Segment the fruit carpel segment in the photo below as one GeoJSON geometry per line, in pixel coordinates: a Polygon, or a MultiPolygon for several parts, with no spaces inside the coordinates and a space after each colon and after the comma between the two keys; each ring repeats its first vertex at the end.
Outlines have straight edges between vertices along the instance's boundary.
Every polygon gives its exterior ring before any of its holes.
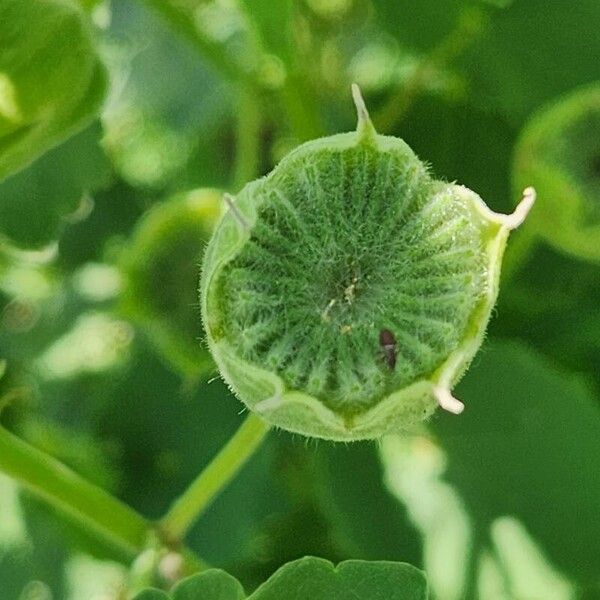
{"type": "Polygon", "coordinates": [[[220,261],[206,260],[203,287],[204,319],[218,324],[224,336],[217,341],[207,336],[225,379],[247,405],[275,425],[307,435],[343,440],[363,439],[413,425],[427,417],[438,404],[458,414],[463,406],[449,393],[479,347],[497,292],[500,260],[509,230],[520,223],[534,199],[530,192],[512,217],[491,212],[477,195],[463,187],[433,180],[404,141],[368,133],[366,112],[357,101],[360,125],[356,134],[341,134],[305,144],[286,157],[270,175],[246,187],[235,205],[249,225],[247,230],[233,213],[227,216],[238,232],[235,248],[223,248],[220,261]]]}
{"type": "MultiPolygon", "coordinates": [[[[257,220],[245,246],[226,267],[223,311],[229,318],[228,328],[247,351],[252,346],[247,336],[256,334],[256,346],[242,356],[251,363],[264,364],[274,354],[267,337],[286,339],[292,331],[299,339],[317,339],[330,350],[325,361],[333,370],[325,379],[330,384],[319,400],[348,414],[360,412],[390,391],[434,370],[442,357],[457,346],[461,328],[480,293],[480,280],[483,276],[479,232],[469,224],[469,208],[454,197],[450,187],[433,182],[423,169],[410,169],[410,162],[418,160],[401,145],[397,158],[390,153],[385,162],[388,178],[384,182],[377,167],[378,149],[359,145],[338,151],[315,152],[309,157],[296,157],[291,175],[263,179],[260,196],[269,200],[257,208],[257,220]],[[378,331],[390,325],[403,339],[402,361],[419,355],[412,368],[405,366],[390,374],[378,350],[378,331]],[[364,207],[366,189],[376,190],[387,200],[364,207]],[[433,293],[425,296],[411,291],[412,284],[423,285],[429,282],[433,293]],[[320,182],[332,180],[332,172],[351,181],[344,187],[334,180],[329,189],[320,182]],[[395,185],[395,181],[412,182],[417,175],[420,185],[395,185]],[[347,225],[335,229],[332,225],[339,221],[347,225]],[[253,296],[252,310],[246,300],[253,296]],[[269,331],[264,330],[269,319],[269,331]]],[[[283,344],[288,350],[278,372],[291,388],[306,389],[309,374],[319,368],[313,351],[301,352],[302,343],[290,341],[283,344]]]]}

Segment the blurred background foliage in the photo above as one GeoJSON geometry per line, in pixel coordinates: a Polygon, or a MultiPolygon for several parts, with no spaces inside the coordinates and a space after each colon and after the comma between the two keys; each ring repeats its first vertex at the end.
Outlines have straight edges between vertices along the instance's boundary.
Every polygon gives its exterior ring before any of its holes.
{"type": "MultiPolygon", "coordinates": [[[[310,553],[336,562],[352,558],[403,560],[425,569],[437,600],[591,600],[600,598],[600,268],[600,3],[530,0],[99,0],[4,0],[0,1],[0,408],[3,425],[150,517],[157,519],[240,425],[241,405],[218,379],[203,346],[196,291],[202,248],[221,207],[221,190],[235,192],[246,182],[268,172],[285,153],[306,139],[355,128],[349,83],[359,82],[379,132],[403,137],[438,176],[475,189],[494,210],[510,212],[524,185],[536,185],[540,195],[529,222],[511,239],[499,302],[485,346],[457,390],[468,408],[462,417],[439,413],[421,431],[372,443],[333,445],[275,432],[193,529],[186,542],[207,562],[227,569],[251,590],[285,562],[310,553]]],[[[128,570],[129,559],[89,535],[0,474],[0,597],[4,600],[113,599],[136,578],[128,570]]]]}

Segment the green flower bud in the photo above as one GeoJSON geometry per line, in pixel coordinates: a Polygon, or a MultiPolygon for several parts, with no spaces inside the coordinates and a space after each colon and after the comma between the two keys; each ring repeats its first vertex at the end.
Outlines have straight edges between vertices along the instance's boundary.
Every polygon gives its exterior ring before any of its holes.
{"type": "Polygon", "coordinates": [[[402,140],[376,134],[357,86],[352,87],[359,118],[357,131],[310,141],[292,152],[266,177],[248,184],[233,200],[216,229],[205,254],[201,291],[203,318],[209,347],[224,379],[247,407],[273,424],[289,431],[334,440],[370,439],[411,426],[427,418],[438,405],[459,414],[464,406],[449,393],[479,348],[497,294],[500,264],[508,233],[522,221],[534,198],[531,190],[513,216],[495,214],[472,190],[432,179],[425,166],[402,140]]]}
{"type": "Polygon", "coordinates": [[[514,180],[517,187],[526,182],[535,186],[541,201],[532,213],[528,226],[532,235],[540,237],[557,249],[582,259],[600,262],[600,85],[596,84],[570,94],[537,113],[523,131],[515,153],[514,168],[514,180]]]}

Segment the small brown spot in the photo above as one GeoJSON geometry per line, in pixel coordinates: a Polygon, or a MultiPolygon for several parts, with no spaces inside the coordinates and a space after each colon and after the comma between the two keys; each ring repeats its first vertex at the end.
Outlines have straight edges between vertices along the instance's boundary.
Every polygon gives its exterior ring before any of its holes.
{"type": "Polygon", "coordinates": [[[396,342],[394,334],[388,329],[380,330],[379,339],[380,346],[383,352],[386,362],[391,370],[394,370],[396,363],[396,342]]]}

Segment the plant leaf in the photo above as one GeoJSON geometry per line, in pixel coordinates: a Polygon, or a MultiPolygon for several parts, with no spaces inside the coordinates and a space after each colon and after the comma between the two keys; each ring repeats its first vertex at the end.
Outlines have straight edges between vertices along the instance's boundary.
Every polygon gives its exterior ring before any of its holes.
{"type": "Polygon", "coordinates": [[[217,190],[201,189],[182,194],[156,205],[140,220],[120,263],[127,281],[124,297],[124,308],[128,315],[146,331],[158,351],[175,370],[190,378],[199,377],[215,367],[207,350],[200,341],[201,325],[199,311],[197,307],[197,288],[202,254],[219,214],[222,195],[217,190]]]}
{"type": "Polygon", "coordinates": [[[70,2],[54,0],[5,0],[0,7],[0,179],[24,167],[35,158],[82,127],[97,111],[104,96],[106,85],[105,72],[93,49],[92,36],[83,12],[70,2]]]}
{"type": "Polygon", "coordinates": [[[293,1],[289,0],[280,0],[274,4],[271,0],[243,0],[241,4],[245,9],[248,16],[253,22],[263,46],[269,51],[274,52],[287,64],[291,59],[291,48],[292,38],[291,34],[293,1]]]}
{"type": "Polygon", "coordinates": [[[487,345],[472,370],[458,388],[459,397],[464,400],[467,408],[459,420],[442,415],[431,424],[447,454],[448,466],[446,477],[459,490],[477,527],[487,531],[493,520],[506,514],[520,519],[556,566],[583,583],[594,581],[600,571],[600,555],[590,551],[600,538],[600,522],[597,517],[600,488],[600,409],[581,380],[569,376],[554,368],[524,345],[504,342],[487,345]]]}
{"type": "Polygon", "coordinates": [[[264,584],[250,596],[250,600],[279,600],[284,597],[288,600],[346,600],[350,597],[356,600],[425,600],[427,596],[427,584],[423,573],[414,567],[405,563],[398,563],[383,561],[372,562],[356,560],[344,561],[336,567],[330,562],[323,559],[312,557],[305,557],[282,567],[264,584]]]}
{"type": "Polygon", "coordinates": [[[188,578],[177,585],[173,592],[173,599],[176,600],[242,600],[247,597],[240,583],[235,578],[224,571],[217,569],[210,569],[198,575],[188,578]]]}
{"type": "MultiPolygon", "coordinates": [[[[343,548],[347,548],[351,557],[372,560],[396,560],[400,558],[412,561],[419,561],[422,551],[420,539],[403,510],[385,488],[382,479],[382,468],[377,456],[377,448],[366,444],[341,445],[328,444],[320,446],[314,454],[314,461],[308,464],[307,473],[315,487],[315,500],[332,525],[330,536],[343,548]]],[[[308,459],[305,451],[301,459],[306,463],[308,459]]]]}
{"type": "MultiPolygon", "coordinates": [[[[427,600],[427,584],[423,573],[411,565],[384,561],[374,562],[351,560],[340,563],[337,567],[327,560],[314,557],[305,557],[283,566],[265,583],[249,596],[248,600],[344,600],[350,598],[354,600],[427,600]]],[[[174,588],[172,600],[243,600],[245,595],[238,581],[223,571],[213,569],[187,579],[174,588]]],[[[147,590],[136,596],[134,600],[166,600],[167,596],[147,595],[153,592],[147,590]]]]}
{"type": "Polygon", "coordinates": [[[166,593],[159,590],[152,589],[148,589],[143,591],[135,597],[135,600],[169,600],[169,596],[166,593]]]}
{"type": "Polygon", "coordinates": [[[423,0],[419,2],[412,2],[405,0],[396,0],[392,2],[388,0],[374,0],[377,18],[380,26],[398,38],[401,43],[408,46],[424,50],[431,48],[450,32],[456,23],[463,4],[462,0],[423,0]]]}
{"type": "Polygon", "coordinates": [[[92,192],[107,185],[111,178],[110,166],[99,145],[101,129],[97,122],[36,159],[29,167],[10,176],[0,183],[0,232],[19,247],[39,248],[55,239],[66,222],[64,216],[76,211],[86,193],[92,192]]]}
{"type": "Polygon", "coordinates": [[[464,64],[469,74],[472,98],[486,108],[500,110],[518,124],[537,106],[578,85],[596,80],[598,76],[598,58],[600,51],[600,37],[598,31],[600,20],[600,4],[595,0],[581,0],[575,3],[549,2],[542,0],[530,0],[512,3],[507,9],[495,13],[485,32],[466,54],[464,64]],[[577,48],[585,48],[585,51],[573,51],[577,48]]]}

